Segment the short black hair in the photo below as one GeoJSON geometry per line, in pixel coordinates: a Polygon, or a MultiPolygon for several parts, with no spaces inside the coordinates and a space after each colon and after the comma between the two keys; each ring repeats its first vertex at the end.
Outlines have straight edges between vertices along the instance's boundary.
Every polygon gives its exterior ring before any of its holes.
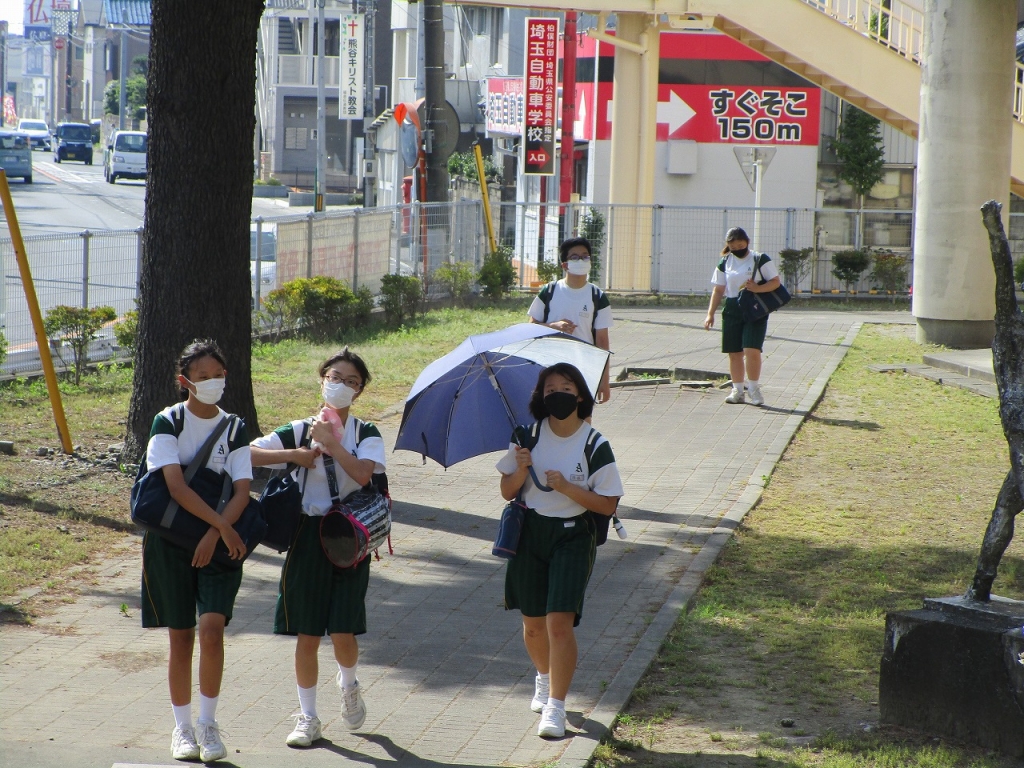
{"type": "Polygon", "coordinates": [[[577,407],[577,415],[582,419],[586,419],[592,415],[595,402],[594,398],[582,374],[575,366],[565,362],[554,364],[541,371],[529,404],[529,409],[532,416],[539,421],[550,415],[543,401],[546,379],[552,374],[559,374],[573,382],[578,390],[578,394],[581,399],[577,407]]]}
{"type": "Polygon", "coordinates": [[[329,369],[337,362],[345,362],[349,363],[355,367],[362,380],[361,390],[371,381],[371,376],[365,363],[359,355],[350,351],[347,345],[342,351],[335,354],[322,363],[319,369],[319,375],[321,379],[325,377],[329,369]]]}
{"type": "Polygon", "coordinates": [[[563,264],[568,261],[568,256],[569,252],[573,247],[582,246],[586,248],[588,255],[592,257],[593,253],[590,241],[584,237],[574,237],[564,240],[559,247],[560,260],[563,264]]]}
{"type": "Polygon", "coordinates": [[[177,372],[189,379],[188,372],[192,364],[203,357],[209,356],[218,361],[223,367],[227,367],[224,355],[214,340],[210,339],[197,339],[190,343],[180,354],[177,364],[177,372]]]}

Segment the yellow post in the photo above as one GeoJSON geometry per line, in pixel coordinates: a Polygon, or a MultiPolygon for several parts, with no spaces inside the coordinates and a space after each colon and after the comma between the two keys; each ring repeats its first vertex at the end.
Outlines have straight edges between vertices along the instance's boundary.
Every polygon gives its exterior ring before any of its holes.
{"type": "Polygon", "coordinates": [[[49,347],[24,245],[5,172],[0,168],[0,197],[10,233],[31,318],[53,412],[64,452],[70,455],[73,451],[72,442],[64,411],[49,347]]]}
{"type": "Polygon", "coordinates": [[[497,245],[494,233],[494,229],[487,186],[485,178],[482,154],[479,144],[474,144],[473,147],[475,160],[481,189],[484,212],[491,253],[497,252],[497,245]]]}

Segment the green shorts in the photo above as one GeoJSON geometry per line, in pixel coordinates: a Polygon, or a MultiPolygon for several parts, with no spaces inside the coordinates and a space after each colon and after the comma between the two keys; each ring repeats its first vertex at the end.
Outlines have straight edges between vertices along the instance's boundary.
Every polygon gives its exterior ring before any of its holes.
{"type": "Polygon", "coordinates": [[[737,298],[726,298],[722,313],[722,353],[729,353],[741,352],[745,349],[753,349],[762,350],[767,331],[768,317],[754,322],[744,322],[737,298]]]}
{"type": "Polygon", "coordinates": [[[232,567],[213,562],[202,568],[192,567],[193,552],[166,541],[159,534],[147,532],[143,538],[142,603],[142,624],[144,628],[167,627],[174,629],[189,629],[197,626],[196,614],[214,613],[223,614],[228,624],[232,616],[234,601],[241,583],[243,567],[232,567]]]}
{"type": "Polygon", "coordinates": [[[517,555],[508,562],[505,583],[505,609],[518,609],[526,617],[542,617],[555,612],[575,612],[574,626],[578,626],[582,613],[586,589],[593,568],[596,552],[596,528],[590,516],[585,514],[570,519],[543,517],[531,508],[525,512],[524,524],[517,555]]]}
{"type": "Polygon", "coordinates": [[[369,579],[371,555],[350,569],[339,569],[328,560],[322,549],[319,534],[320,517],[301,515],[297,532],[282,569],[274,626],[274,634],[322,636],[326,634],[347,633],[358,635],[366,633],[366,615],[365,600],[369,579]]]}

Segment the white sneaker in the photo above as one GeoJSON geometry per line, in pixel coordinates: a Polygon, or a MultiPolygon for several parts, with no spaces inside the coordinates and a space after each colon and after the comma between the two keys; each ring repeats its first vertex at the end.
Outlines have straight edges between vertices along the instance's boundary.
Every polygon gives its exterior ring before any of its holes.
{"type": "Polygon", "coordinates": [[[549,738],[562,738],[565,734],[566,712],[552,705],[546,705],[543,708],[542,715],[538,730],[538,736],[549,738]]]}
{"type": "Polygon", "coordinates": [[[748,390],[749,399],[750,405],[759,406],[763,405],[765,401],[759,386],[755,386],[748,390]]]}
{"type": "Polygon", "coordinates": [[[216,722],[208,723],[198,722],[195,727],[196,739],[199,745],[199,757],[204,762],[210,762],[222,759],[227,756],[227,751],[220,737],[219,726],[216,722]]]}
{"type": "Polygon", "coordinates": [[[336,680],[343,697],[342,710],[342,717],[348,730],[356,731],[363,725],[366,715],[366,708],[361,694],[361,690],[358,680],[349,688],[344,688],[341,683],[340,671],[336,680]]]}
{"type": "Polygon", "coordinates": [[[300,713],[295,715],[296,721],[295,727],[286,740],[287,745],[293,747],[309,747],[314,742],[322,738],[322,724],[318,717],[310,717],[300,713]]]}
{"type": "Polygon", "coordinates": [[[734,386],[731,391],[730,395],[725,400],[726,403],[733,404],[741,404],[745,402],[745,398],[743,390],[734,386]]]}
{"type": "Polygon", "coordinates": [[[535,692],[531,704],[531,710],[537,713],[541,713],[546,705],[549,695],[550,682],[544,682],[539,674],[535,678],[535,692]]]}
{"type": "Polygon", "coordinates": [[[183,729],[176,727],[172,733],[172,741],[171,750],[173,759],[187,761],[193,761],[199,759],[200,755],[200,748],[198,744],[193,730],[191,727],[183,729]]]}

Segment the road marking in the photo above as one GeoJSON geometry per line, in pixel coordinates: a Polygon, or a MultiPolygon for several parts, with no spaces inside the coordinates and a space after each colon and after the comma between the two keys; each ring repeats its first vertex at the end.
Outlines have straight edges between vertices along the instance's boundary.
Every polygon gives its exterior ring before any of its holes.
{"type": "Polygon", "coordinates": [[[63,168],[59,164],[45,165],[39,165],[33,164],[33,171],[38,172],[42,174],[53,181],[80,184],[94,184],[103,181],[102,177],[97,178],[89,176],[85,176],[63,168]]]}

